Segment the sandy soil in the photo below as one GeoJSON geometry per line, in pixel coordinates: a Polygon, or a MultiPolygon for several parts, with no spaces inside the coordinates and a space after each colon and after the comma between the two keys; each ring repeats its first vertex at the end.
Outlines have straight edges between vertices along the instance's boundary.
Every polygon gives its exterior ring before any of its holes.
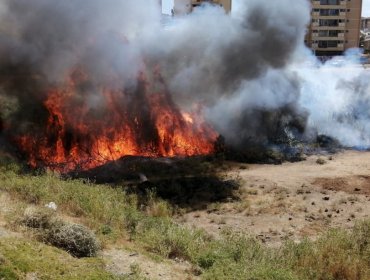
{"type": "Polygon", "coordinates": [[[121,249],[113,248],[111,249],[107,249],[102,252],[102,256],[107,264],[107,270],[116,275],[129,276],[132,272],[132,267],[136,265],[140,266],[141,273],[143,276],[153,280],[158,279],[168,280],[175,279],[197,279],[199,278],[193,275],[192,268],[189,263],[178,260],[156,261],[142,254],[135,252],[131,252],[121,249]]]}
{"type": "Polygon", "coordinates": [[[270,245],[277,245],[287,238],[298,240],[307,237],[314,238],[319,233],[331,227],[351,228],[356,220],[368,218],[370,214],[370,152],[345,151],[334,155],[310,156],[306,161],[295,163],[285,163],[281,165],[243,165],[237,164],[227,175],[231,177],[237,177],[242,181],[242,186],[239,192],[240,201],[231,201],[227,203],[213,204],[209,206],[208,210],[192,212],[180,217],[179,221],[188,225],[202,228],[212,234],[218,235],[224,227],[228,227],[249,233],[270,245]]]}

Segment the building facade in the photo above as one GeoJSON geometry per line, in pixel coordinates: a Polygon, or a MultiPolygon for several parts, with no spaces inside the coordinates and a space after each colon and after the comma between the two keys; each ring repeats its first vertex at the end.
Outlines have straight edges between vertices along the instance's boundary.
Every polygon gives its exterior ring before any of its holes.
{"type": "Polygon", "coordinates": [[[218,5],[224,8],[227,13],[231,12],[232,4],[232,0],[174,0],[174,3],[173,14],[178,15],[191,13],[192,10],[196,7],[206,2],[211,4],[218,5]]]}
{"type": "Polygon", "coordinates": [[[316,55],[328,56],[341,55],[346,49],[359,47],[361,22],[362,0],[310,0],[312,5],[311,16],[311,20],[305,40],[307,46],[311,48],[316,55]]]}
{"type": "Polygon", "coordinates": [[[370,53],[370,17],[363,17],[361,21],[361,32],[360,47],[362,47],[365,53],[370,53]]]}
{"type": "Polygon", "coordinates": [[[361,20],[361,30],[365,31],[366,30],[370,30],[370,17],[363,17],[361,20]]]}

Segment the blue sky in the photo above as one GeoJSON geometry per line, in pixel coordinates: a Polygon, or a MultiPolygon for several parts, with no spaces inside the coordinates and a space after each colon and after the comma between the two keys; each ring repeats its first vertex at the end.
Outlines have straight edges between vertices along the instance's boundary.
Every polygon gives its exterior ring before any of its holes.
{"type": "Polygon", "coordinates": [[[370,0],[363,0],[363,12],[362,10],[363,16],[370,17],[370,0]]]}
{"type": "MultiPolygon", "coordinates": [[[[363,0],[363,16],[370,17],[370,0],[363,0]]],[[[171,6],[173,5],[173,0],[163,0],[163,8],[164,12],[169,13],[170,13],[171,6]]],[[[234,8],[237,8],[238,4],[238,2],[242,1],[246,1],[244,0],[234,0],[234,8]]]]}

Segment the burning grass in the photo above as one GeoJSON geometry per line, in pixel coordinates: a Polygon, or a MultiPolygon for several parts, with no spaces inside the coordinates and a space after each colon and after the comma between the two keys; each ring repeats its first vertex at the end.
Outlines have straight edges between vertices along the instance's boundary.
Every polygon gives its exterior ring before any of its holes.
{"type": "MultiPolygon", "coordinates": [[[[33,128],[25,133],[24,131],[12,136],[11,140],[25,156],[32,167],[42,167],[46,166],[53,170],[65,172],[90,169],[121,158],[125,156],[167,157],[203,155],[213,153],[217,134],[202,117],[201,107],[194,105],[194,112],[184,112],[175,104],[163,79],[157,70],[144,70],[138,75],[136,88],[126,88],[119,90],[100,85],[96,90],[99,97],[99,106],[91,106],[91,101],[85,96],[91,93],[94,82],[83,69],[78,68],[71,71],[70,77],[58,88],[45,89],[46,98],[39,104],[40,116],[33,124],[33,128]]],[[[12,128],[12,122],[5,127],[12,128]]],[[[12,129],[4,129],[11,134],[12,129]]]]}

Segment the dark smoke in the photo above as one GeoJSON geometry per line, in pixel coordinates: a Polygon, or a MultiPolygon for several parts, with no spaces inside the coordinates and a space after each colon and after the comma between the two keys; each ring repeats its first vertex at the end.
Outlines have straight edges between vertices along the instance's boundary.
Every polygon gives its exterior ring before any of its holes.
{"type": "MultiPolygon", "coordinates": [[[[39,125],[44,125],[48,114],[43,104],[50,88],[62,87],[73,71],[82,67],[89,78],[87,82],[79,84],[79,94],[81,99],[91,107],[92,112],[105,110],[98,88],[107,87],[113,89],[125,87],[135,87],[137,75],[141,66],[141,58],[138,46],[128,41],[133,32],[144,33],[147,26],[158,18],[156,4],[145,5],[149,12],[147,17],[141,8],[147,1],[133,1],[129,3],[125,1],[89,1],[75,0],[71,1],[27,0],[1,0],[0,5],[2,11],[0,21],[2,28],[0,36],[0,77],[1,95],[16,99],[18,109],[10,113],[6,117],[14,133],[37,130],[39,125]],[[112,82],[112,75],[118,77],[112,82]]],[[[1,111],[6,110],[0,107],[1,111]]]]}

